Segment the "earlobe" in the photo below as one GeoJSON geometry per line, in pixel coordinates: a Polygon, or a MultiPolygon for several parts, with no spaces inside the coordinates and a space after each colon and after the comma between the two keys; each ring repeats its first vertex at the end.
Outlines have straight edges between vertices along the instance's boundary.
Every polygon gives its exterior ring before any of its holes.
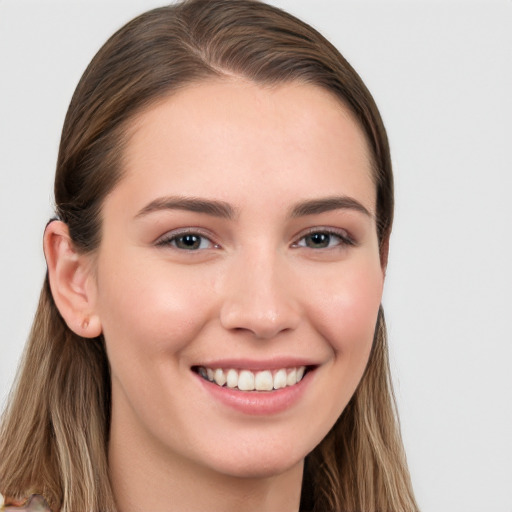
{"type": "Polygon", "coordinates": [[[44,236],[44,251],[47,264],[51,291],[56,305],[61,315],[70,329],[81,337],[91,338],[99,336],[102,331],[101,321],[95,310],[95,297],[90,260],[87,256],[77,252],[70,237],[67,225],[60,221],[52,221],[47,225],[44,236]]]}

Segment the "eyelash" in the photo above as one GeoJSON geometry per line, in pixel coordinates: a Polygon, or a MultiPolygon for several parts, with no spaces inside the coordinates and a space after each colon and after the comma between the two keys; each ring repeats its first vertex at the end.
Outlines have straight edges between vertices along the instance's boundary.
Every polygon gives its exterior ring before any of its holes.
{"type": "Polygon", "coordinates": [[[188,251],[193,252],[199,250],[203,250],[209,248],[219,248],[220,246],[212,241],[210,235],[203,234],[200,230],[196,230],[189,228],[187,228],[177,232],[172,232],[165,235],[159,239],[156,243],[157,246],[170,246],[178,250],[188,251]],[[208,241],[211,246],[206,248],[200,246],[196,249],[192,249],[188,248],[178,247],[177,242],[178,240],[183,239],[188,236],[189,237],[195,237],[200,239],[200,244],[201,246],[204,240],[208,241]]]}
{"type": "Polygon", "coordinates": [[[315,227],[302,234],[298,241],[291,245],[295,248],[302,247],[308,248],[308,246],[300,243],[300,242],[313,235],[327,235],[329,238],[329,243],[330,245],[331,238],[334,237],[338,239],[338,243],[336,245],[319,248],[315,248],[309,247],[309,248],[314,250],[327,249],[333,249],[340,248],[348,246],[355,246],[356,242],[349,236],[345,230],[337,230],[330,228],[315,227]]]}
{"type": "MultiPolygon", "coordinates": [[[[294,248],[307,248],[315,250],[328,249],[334,249],[349,246],[355,246],[356,242],[343,230],[337,230],[330,228],[317,227],[311,229],[307,232],[301,235],[299,239],[291,245],[294,248]],[[328,237],[328,246],[317,248],[307,246],[305,241],[303,244],[301,242],[313,235],[326,235],[328,237]],[[329,246],[333,237],[339,240],[334,246],[329,246]]],[[[212,248],[216,249],[221,247],[211,240],[210,236],[205,234],[198,230],[187,228],[178,232],[172,232],[164,236],[156,242],[156,246],[170,246],[178,250],[193,252],[212,248]],[[199,241],[199,246],[195,248],[178,247],[178,241],[186,237],[196,237],[199,241]],[[200,247],[206,239],[211,247],[200,247]]]]}

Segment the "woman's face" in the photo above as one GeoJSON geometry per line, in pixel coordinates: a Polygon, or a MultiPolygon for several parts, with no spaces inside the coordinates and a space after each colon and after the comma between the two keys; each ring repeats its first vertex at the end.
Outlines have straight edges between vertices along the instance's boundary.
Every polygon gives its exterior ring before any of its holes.
{"type": "Polygon", "coordinates": [[[383,286],[375,219],[376,196],[366,139],[346,108],[330,94],[314,86],[291,83],[274,87],[261,86],[239,79],[207,82],[187,87],[145,111],[134,121],[124,159],[125,176],[104,202],[101,246],[95,256],[94,292],[95,309],[102,323],[112,375],[112,443],[120,436],[130,440],[131,450],[229,475],[265,477],[297,466],[329,431],[354,392],[369,357],[383,286]]]}

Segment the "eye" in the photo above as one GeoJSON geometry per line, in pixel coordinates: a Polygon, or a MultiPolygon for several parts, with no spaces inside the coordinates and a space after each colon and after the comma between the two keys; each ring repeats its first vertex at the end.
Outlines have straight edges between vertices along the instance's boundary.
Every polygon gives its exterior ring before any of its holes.
{"type": "Polygon", "coordinates": [[[212,242],[209,238],[199,233],[188,231],[190,232],[169,233],[155,243],[159,246],[170,246],[180,250],[193,251],[215,248],[218,246],[212,242]]]}
{"type": "Polygon", "coordinates": [[[355,245],[355,242],[344,232],[335,231],[322,229],[323,230],[317,230],[311,231],[298,240],[293,246],[296,247],[304,247],[312,249],[325,249],[348,245],[355,245]]]}

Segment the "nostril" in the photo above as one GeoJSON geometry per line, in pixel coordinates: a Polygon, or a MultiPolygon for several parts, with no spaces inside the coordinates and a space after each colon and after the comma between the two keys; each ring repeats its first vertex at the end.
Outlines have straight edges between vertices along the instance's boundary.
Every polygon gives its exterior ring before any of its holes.
{"type": "Polygon", "coordinates": [[[221,323],[224,328],[235,333],[250,333],[255,339],[270,339],[276,337],[278,334],[294,330],[297,326],[299,320],[294,313],[283,312],[278,314],[274,313],[266,315],[256,314],[252,315],[249,311],[243,312],[242,311],[236,312],[232,311],[228,314],[225,313],[221,319],[221,323]]]}
{"type": "Polygon", "coordinates": [[[270,282],[263,274],[258,278],[259,273],[246,271],[243,276],[237,273],[238,280],[234,282],[235,275],[231,275],[232,285],[228,286],[220,312],[221,325],[226,329],[235,332],[250,332],[255,338],[264,339],[272,338],[281,332],[295,329],[301,321],[301,301],[283,285],[277,282],[270,282]]]}

